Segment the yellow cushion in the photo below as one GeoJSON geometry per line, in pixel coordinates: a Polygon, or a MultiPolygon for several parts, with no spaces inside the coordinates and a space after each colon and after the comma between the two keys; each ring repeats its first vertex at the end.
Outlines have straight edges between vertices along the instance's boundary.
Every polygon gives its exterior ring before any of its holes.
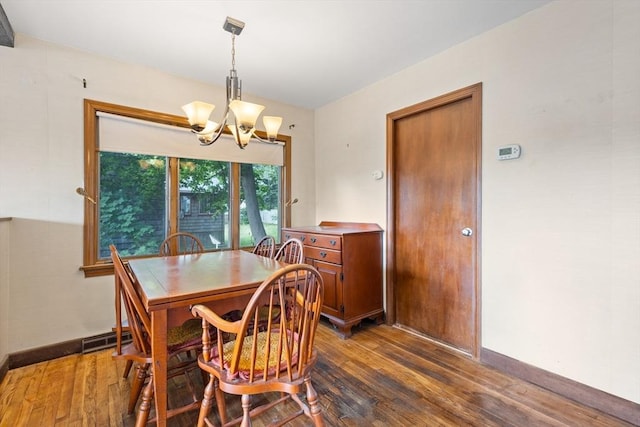
{"type": "Polygon", "coordinates": [[[194,318],[186,321],[182,325],[171,328],[167,331],[167,339],[168,347],[171,349],[192,345],[202,339],[202,320],[194,318]]]}
{"type": "MultiPolygon", "coordinates": [[[[277,360],[278,347],[280,336],[279,331],[272,331],[271,335],[268,368],[270,374],[275,372],[276,368],[280,370],[286,369],[286,357],[284,347],[280,361],[277,360]]],[[[251,356],[254,337],[250,335],[245,337],[243,345],[237,374],[242,378],[247,378],[250,371],[251,363],[251,356]]],[[[255,371],[256,374],[262,373],[265,369],[267,364],[264,356],[268,334],[260,331],[257,335],[257,343],[255,371]]],[[[233,351],[235,345],[235,341],[231,341],[224,344],[223,348],[224,354],[224,367],[228,369],[228,364],[231,359],[233,351]]],[[[219,367],[220,363],[218,356],[217,347],[213,347],[211,352],[212,358],[212,362],[219,367]]],[[[291,356],[292,366],[295,366],[297,362],[297,344],[291,349],[291,356]]]]}

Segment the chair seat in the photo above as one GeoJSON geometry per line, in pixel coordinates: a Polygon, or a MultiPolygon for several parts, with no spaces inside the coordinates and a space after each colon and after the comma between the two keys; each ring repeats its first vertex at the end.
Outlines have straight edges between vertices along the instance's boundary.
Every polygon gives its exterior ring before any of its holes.
{"type": "MultiPolygon", "coordinates": [[[[192,346],[201,343],[202,335],[202,321],[196,318],[186,320],[182,325],[170,328],[167,332],[167,342],[169,353],[178,352],[183,348],[192,346]]],[[[236,321],[241,318],[241,312],[238,310],[227,312],[222,318],[228,321],[236,321]]],[[[209,325],[211,335],[215,333],[215,327],[209,325]]]]}
{"type": "MultiPolygon", "coordinates": [[[[270,345],[268,364],[265,357],[258,358],[254,366],[254,375],[261,375],[268,366],[270,376],[275,373],[276,369],[282,371],[287,369],[283,353],[279,362],[277,355],[279,354],[278,349],[281,339],[280,332],[275,330],[270,333],[264,332],[258,332],[254,350],[254,335],[245,336],[241,352],[238,370],[235,375],[232,375],[228,378],[234,378],[249,379],[253,353],[260,354],[265,354],[267,345],[270,345]]],[[[235,340],[224,343],[223,350],[225,355],[224,360],[226,361],[230,360],[236,344],[235,340]]],[[[213,346],[211,350],[211,358],[209,363],[220,369],[220,360],[217,346],[213,346]]],[[[291,367],[297,366],[297,345],[291,349],[291,367]]],[[[229,367],[227,362],[224,362],[225,370],[229,367]]]]}
{"type": "MultiPolygon", "coordinates": [[[[179,326],[170,328],[167,332],[168,352],[170,357],[187,350],[194,350],[201,347],[202,329],[201,322],[197,319],[189,319],[179,326]]],[[[122,347],[120,353],[114,352],[112,356],[114,359],[131,357],[137,354],[138,361],[151,361],[150,355],[139,350],[134,343],[130,343],[122,347]]]]}
{"type": "Polygon", "coordinates": [[[167,332],[167,343],[169,352],[173,352],[177,351],[181,348],[191,346],[201,342],[202,332],[202,322],[197,319],[189,319],[179,326],[170,328],[167,332]]]}

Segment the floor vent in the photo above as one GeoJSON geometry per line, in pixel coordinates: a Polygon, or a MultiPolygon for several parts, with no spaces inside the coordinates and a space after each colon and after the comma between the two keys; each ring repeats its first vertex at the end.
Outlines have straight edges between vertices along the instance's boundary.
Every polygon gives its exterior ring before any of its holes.
{"type": "MultiPolygon", "coordinates": [[[[108,348],[115,347],[116,343],[116,333],[114,332],[107,333],[91,337],[85,338],[82,341],[82,353],[84,354],[108,348]]],[[[122,343],[126,343],[131,342],[132,339],[129,331],[123,331],[122,334],[123,338],[122,343]]]]}

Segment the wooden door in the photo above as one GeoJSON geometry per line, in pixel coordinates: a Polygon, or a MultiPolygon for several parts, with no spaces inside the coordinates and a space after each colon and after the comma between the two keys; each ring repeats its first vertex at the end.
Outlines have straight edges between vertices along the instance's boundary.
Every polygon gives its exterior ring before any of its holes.
{"type": "Polygon", "coordinates": [[[472,86],[389,114],[387,120],[387,147],[389,186],[387,280],[387,305],[388,321],[409,329],[474,355],[479,356],[479,241],[481,138],[481,84],[472,86]]]}

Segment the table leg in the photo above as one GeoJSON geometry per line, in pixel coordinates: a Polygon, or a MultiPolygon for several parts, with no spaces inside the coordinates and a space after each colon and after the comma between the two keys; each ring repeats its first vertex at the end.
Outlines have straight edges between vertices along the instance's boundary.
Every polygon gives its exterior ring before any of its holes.
{"type": "Polygon", "coordinates": [[[157,421],[157,427],[166,427],[167,401],[167,368],[168,364],[167,343],[167,310],[151,311],[152,340],[151,345],[153,363],[154,393],[154,398],[157,421]]]}

